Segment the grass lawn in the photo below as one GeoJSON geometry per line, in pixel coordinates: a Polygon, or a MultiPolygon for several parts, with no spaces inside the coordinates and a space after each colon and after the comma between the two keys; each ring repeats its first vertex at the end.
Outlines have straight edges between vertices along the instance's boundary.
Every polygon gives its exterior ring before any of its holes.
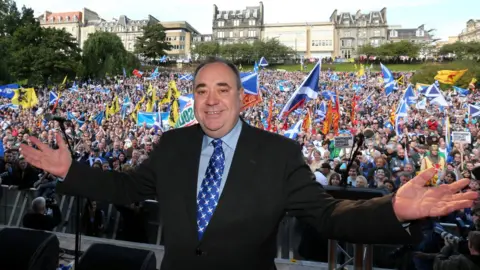
{"type": "MultiPolygon", "coordinates": [[[[354,65],[350,63],[341,63],[337,64],[324,64],[322,69],[330,68],[335,71],[344,72],[351,72],[356,71],[354,65]]],[[[410,71],[419,70],[423,64],[391,64],[386,66],[392,71],[410,71]]],[[[276,69],[281,69],[289,71],[300,71],[300,65],[277,65],[273,66],[267,68],[276,69]]],[[[374,63],[373,67],[373,71],[381,71],[380,65],[375,65],[374,63]]],[[[305,71],[310,71],[314,66],[314,64],[308,64],[305,71]]],[[[254,68],[251,66],[243,66],[243,70],[251,70],[254,68]]]]}

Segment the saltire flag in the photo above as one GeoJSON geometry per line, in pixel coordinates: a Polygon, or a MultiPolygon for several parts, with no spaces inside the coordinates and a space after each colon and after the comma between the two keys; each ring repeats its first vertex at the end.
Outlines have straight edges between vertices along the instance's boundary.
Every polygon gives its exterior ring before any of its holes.
{"type": "Polygon", "coordinates": [[[478,106],[473,105],[469,104],[468,105],[468,113],[469,117],[473,118],[478,117],[480,116],[480,107],[478,106]]]}
{"type": "Polygon", "coordinates": [[[301,118],[296,124],[286,131],[285,130],[284,136],[289,138],[292,139],[296,139],[303,123],[303,121],[301,118]]]}
{"type": "Polygon", "coordinates": [[[395,90],[397,89],[396,82],[391,71],[385,66],[381,63],[380,62],[381,68],[381,69],[384,81],[385,94],[388,96],[389,95],[395,90]]]}
{"type": "Polygon", "coordinates": [[[62,102],[58,100],[60,99],[60,98],[57,93],[53,92],[54,91],[50,91],[49,94],[49,105],[53,105],[57,103],[58,102],[62,102]]]}
{"type": "Polygon", "coordinates": [[[126,80],[127,76],[125,68],[122,68],[123,72],[123,76],[126,80]]]}
{"type": "Polygon", "coordinates": [[[319,82],[321,66],[321,61],[318,61],[307,77],[297,90],[294,92],[281,111],[279,115],[280,119],[286,117],[293,111],[301,107],[306,102],[307,98],[311,99],[315,99],[318,97],[319,87],[319,82]]]}
{"type": "Polygon", "coordinates": [[[405,123],[407,119],[408,113],[408,105],[402,100],[401,99],[399,107],[395,116],[395,131],[399,140],[400,140],[400,135],[403,133],[401,127],[401,118],[403,121],[403,123],[405,123]]]}
{"type": "Polygon", "coordinates": [[[242,72],[241,77],[242,86],[244,90],[242,97],[242,110],[252,107],[262,102],[262,97],[261,92],[258,91],[259,86],[258,79],[258,73],[243,73],[242,72]]]}
{"type": "Polygon", "coordinates": [[[412,105],[417,103],[417,98],[416,96],[413,88],[412,85],[409,85],[405,91],[403,96],[403,100],[408,104],[406,105],[412,105]]]}
{"type": "Polygon", "coordinates": [[[430,85],[424,94],[425,96],[431,104],[435,104],[436,105],[445,107],[449,106],[443,94],[437,85],[437,84],[433,83],[435,84],[430,85]]]}
{"type": "Polygon", "coordinates": [[[160,73],[159,75],[158,67],[156,67],[156,68],[152,73],[150,79],[154,79],[158,77],[159,77],[160,73]]]}
{"type": "Polygon", "coordinates": [[[167,56],[165,55],[163,56],[159,59],[160,62],[163,63],[167,62],[167,56]]]}
{"type": "Polygon", "coordinates": [[[438,71],[436,77],[435,75],[434,79],[441,83],[445,84],[449,84],[452,85],[456,83],[468,70],[469,69],[464,69],[466,70],[460,70],[456,71],[450,70],[442,70],[438,71]]]}
{"type": "Polygon", "coordinates": [[[453,88],[457,93],[460,97],[465,97],[470,94],[470,91],[467,89],[462,88],[455,86],[453,86],[453,88]]]}
{"type": "Polygon", "coordinates": [[[265,67],[269,65],[266,59],[264,59],[266,58],[262,56],[260,60],[259,61],[258,65],[262,67],[265,67]]]}

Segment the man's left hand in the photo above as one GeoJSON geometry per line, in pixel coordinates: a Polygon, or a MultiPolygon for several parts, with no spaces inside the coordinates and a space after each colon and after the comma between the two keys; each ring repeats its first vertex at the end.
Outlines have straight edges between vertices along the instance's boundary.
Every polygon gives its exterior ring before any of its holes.
{"type": "Polygon", "coordinates": [[[438,174],[436,168],[432,168],[424,171],[401,187],[400,187],[395,196],[393,203],[393,208],[396,215],[400,222],[415,220],[428,217],[435,217],[444,216],[456,210],[472,207],[473,203],[478,197],[478,193],[469,191],[464,193],[457,193],[469,185],[470,179],[465,179],[459,180],[451,184],[445,184],[435,187],[426,187],[425,184],[438,174]]]}

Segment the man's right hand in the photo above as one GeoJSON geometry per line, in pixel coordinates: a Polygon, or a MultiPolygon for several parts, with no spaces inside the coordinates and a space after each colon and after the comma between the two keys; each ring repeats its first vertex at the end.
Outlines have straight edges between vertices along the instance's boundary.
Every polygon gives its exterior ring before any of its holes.
{"type": "Polygon", "coordinates": [[[52,149],[47,145],[41,142],[37,138],[33,137],[29,137],[30,141],[39,149],[36,149],[25,144],[21,144],[20,151],[27,162],[36,167],[44,170],[58,177],[65,178],[71,165],[72,161],[71,155],[68,148],[61,135],[57,132],[56,137],[58,148],[57,150],[52,149]]]}

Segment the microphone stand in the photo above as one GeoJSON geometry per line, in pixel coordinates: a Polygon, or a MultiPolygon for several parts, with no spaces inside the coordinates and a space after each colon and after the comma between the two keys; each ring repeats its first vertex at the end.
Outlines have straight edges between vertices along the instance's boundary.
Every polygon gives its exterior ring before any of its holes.
{"type": "MultiPolygon", "coordinates": [[[[79,196],[76,196],[75,201],[76,199],[76,212],[75,219],[76,217],[75,226],[75,246],[74,255],[75,253],[74,260],[74,269],[78,269],[77,267],[79,258],[80,246],[80,211],[81,207],[80,198],[79,196]]],[[[73,148],[70,142],[69,137],[66,132],[64,121],[57,121],[59,124],[60,129],[66,141],[71,155],[72,161],[73,163],[74,157],[75,159],[74,154],[73,148]]]]}
{"type": "Polygon", "coordinates": [[[352,148],[352,152],[349,160],[347,164],[346,169],[342,174],[340,186],[345,187],[345,189],[348,185],[348,175],[354,161],[359,154],[364,141],[364,137],[363,133],[358,135],[354,136],[354,139],[352,148]]]}

